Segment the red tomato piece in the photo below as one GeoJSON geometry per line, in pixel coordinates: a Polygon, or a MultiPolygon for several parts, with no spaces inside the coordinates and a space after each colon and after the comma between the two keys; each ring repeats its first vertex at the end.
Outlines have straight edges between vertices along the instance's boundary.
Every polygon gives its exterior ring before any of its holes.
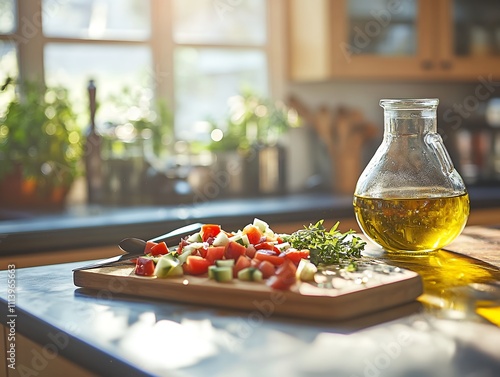
{"type": "Polygon", "coordinates": [[[256,250],[264,250],[273,251],[277,254],[280,254],[280,250],[271,242],[262,242],[255,245],[256,250]]]}
{"type": "Polygon", "coordinates": [[[148,254],[150,253],[152,248],[158,244],[156,242],[148,241],[147,242],[145,246],[144,254],[148,254]]]}
{"type": "Polygon", "coordinates": [[[277,255],[272,251],[264,250],[258,250],[256,253],[254,258],[260,261],[264,261],[265,260],[271,263],[276,266],[283,264],[285,260],[285,258],[277,255]]]}
{"type": "Polygon", "coordinates": [[[236,262],[240,256],[245,254],[246,252],[246,247],[234,241],[230,241],[225,247],[225,254],[224,252],[225,259],[234,259],[236,262]]]}
{"type": "Polygon", "coordinates": [[[207,252],[209,247],[209,243],[204,243],[202,248],[197,249],[197,250],[200,256],[204,258],[206,258],[207,252]]]}
{"type": "Polygon", "coordinates": [[[259,263],[258,268],[261,272],[264,279],[266,279],[274,275],[276,270],[275,266],[271,263],[268,261],[263,261],[259,263]]]}
{"type": "Polygon", "coordinates": [[[158,255],[162,254],[160,255],[168,254],[169,252],[169,250],[165,242],[161,242],[151,248],[150,254],[154,256],[158,255]]]}
{"type": "Polygon", "coordinates": [[[206,257],[205,257],[207,261],[208,261],[210,265],[213,265],[217,259],[218,260],[223,259],[225,251],[225,246],[221,246],[213,247],[215,246],[211,246],[207,248],[206,257]]]}
{"type": "Polygon", "coordinates": [[[251,267],[258,268],[258,267],[262,261],[258,260],[254,258],[252,259],[251,260],[251,267]]]}
{"type": "Polygon", "coordinates": [[[183,239],[182,238],[177,249],[177,252],[180,254],[182,254],[183,250],[184,247],[188,245],[189,245],[189,243],[186,238],[187,238],[187,237],[183,239]]]}
{"type": "Polygon", "coordinates": [[[186,272],[192,275],[199,275],[204,274],[208,272],[208,268],[210,264],[208,260],[199,256],[195,256],[191,255],[189,257],[188,255],[185,265],[186,265],[185,272],[186,272]]]}
{"type": "Polygon", "coordinates": [[[297,267],[301,259],[309,259],[309,250],[305,249],[301,250],[293,249],[289,249],[285,254],[285,258],[291,260],[297,267]]]}
{"type": "Polygon", "coordinates": [[[259,243],[263,235],[261,231],[255,226],[250,224],[246,226],[245,227],[242,232],[244,234],[248,237],[250,244],[255,244],[259,243]]]}
{"type": "Polygon", "coordinates": [[[251,259],[244,255],[241,255],[236,262],[233,268],[233,277],[237,277],[239,271],[243,270],[243,269],[251,266],[251,259]]]}
{"type": "Polygon", "coordinates": [[[248,245],[246,248],[245,254],[250,258],[254,258],[256,251],[256,249],[254,245],[248,245]]]}
{"type": "Polygon", "coordinates": [[[212,243],[215,237],[221,232],[221,229],[220,225],[212,224],[204,224],[206,225],[202,225],[200,233],[203,242],[207,242],[211,237],[212,239],[212,243]]]}
{"type": "Polygon", "coordinates": [[[269,286],[274,289],[285,290],[289,289],[296,281],[296,277],[295,276],[296,272],[296,268],[294,264],[289,260],[285,259],[285,262],[277,268],[275,275],[269,278],[266,283],[269,286]]]}
{"type": "Polygon", "coordinates": [[[150,276],[154,275],[155,265],[153,260],[148,258],[143,257],[139,257],[136,262],[135,273],[136,275],[145,276],[150,276]]]}

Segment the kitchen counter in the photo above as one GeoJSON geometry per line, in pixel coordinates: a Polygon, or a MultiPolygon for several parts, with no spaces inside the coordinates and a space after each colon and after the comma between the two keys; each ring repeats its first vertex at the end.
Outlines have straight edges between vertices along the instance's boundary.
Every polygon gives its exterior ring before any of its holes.
{"type": "MultiPolygon", "coordinates": [[[[274,197],[270,196],[257,198],[236,198],[224,200],[202,201],[166,206],[148,206],[123,208],[103,207],[83,207],[71,208],[61,213],[35,216],[29,213],[17,213],[17,219],[0,221],[0,255],[10,255],[25,252],[35,253],[40,251],[90,246],[114,245],[123,238],[132,236],[148,239],[164,233],[170,229],[193,222],[217,223],[231,229],[236,229],[245,225],[255,217],[262,218],[270,224],[292,224],[293,230],[323,218],[332,224],[340,220],[342,225],[356,229],[351,195],[340,196],[322,192],[314,192],[274,197]]],[[[473,225],[483,225],[500,224],[500,187],[473,187],[469,189],[472,211],[479,215],[468,222],[473,225]],[[481,211],[489,211],[485,217],[481,211]]],[[[292,228],[282,227],[279,231],[287,231],[292,228]]]]}
{"type": "MultiPolygon", "coordinates": [[[[96,291],[78,288],[73,284],[72,269],[89,263],[82,262],[16,269],[15,274],[15,310],[15,332],[39,344],[39,348],[26,349],[16,348],[18,374],[23,366],[45,377],[60,358],[81,367],[91,375],[150,376],[383,376],[455,376],[500,376],[500,352],[498,346],[500,335],[500,296],[489,302],[485,291],[478,291],[482,296],[464,295],[464,290],[481,287],[486,283],[498,284],[500,279],[498,261],[500,230],[494,230],[479,237],[481,229],[472,227],[458,241],[458,249],[473,256],[490,255],[496,266],[443,250],[423,257],[386,256],[368,246],[367,253],[393,264],[412,269],[422,274],[425,293],[418,301],[382,312],[338,323],[300,320],[276,316],[257,306],[254,311],[235,311],[122,296],[115,287],[96,291]],[[483,311],[474,309],[480,301],[483,311]]],[[[0,312],[5,325],[9,319],[7,289],[6,284],[0,284],[0,312]]],[[[9,271],[1,271],[0,281],[7,281],[9,271]]]]}

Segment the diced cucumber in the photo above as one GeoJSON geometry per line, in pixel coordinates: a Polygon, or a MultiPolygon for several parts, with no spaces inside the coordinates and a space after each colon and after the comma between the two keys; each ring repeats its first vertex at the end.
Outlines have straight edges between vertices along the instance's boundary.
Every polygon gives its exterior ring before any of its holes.
{"type": "Polygon", "coordinates": [[[234,236],[229,237],[229,241],[232,241],[237,242],[242,239],[241,238],[243,234],[242,234],[241,230],[237,230],[239,231],[233,235],[234,236]]]}
{"type": "Polygon", "coordinates": [[[215,238],[213,242],[213,246],[224,246],[228,244],[230,240],[229,239],[225,232],[221,231],[215,238]]]}
{"type": "MultiPolygon", "coordinates": [[[[180,261],[176,258],[170,255],[171,254],[167,254],[159,258],[155,268],[154,274],[160,278],[165,278],[171,276],[177,276],[178,270],[175,269],[180,266],[180,261]]],[[[182,275],[182,266],[180,271],[182,275]]]]}
{"type": "Polygon", "coordinates": [[[220,282],[228,282],[232,280],[233,278],[233,271],[232,267],[215,267],[213,268],[209,268],[209,273],[215,281],[220,282]]]}
{"type": "Polygon", "coordinates": [[[177,277],[185,275],[181,264],[179,264],[179,265],[172,269],[169,274],[169,277],[177,277]]]}
{"type": "Polygon", "coordinates": [[[208,275],[209,279],[214,279],[213,270],[217,268],[217,266],[213,265],[212,265],[208,267],[208,275]]]}
{"type": "Polygon", "coordinates": [[[257,218],[254,218],[253,225],[257,227],[261,232],[265,233],[266,229],[269,229],[269,225],[265,222],[264,221],[257,218]]]}
{"type": "Polygon", "coordinates": [[[194,251],[203,247],[204,247],[204,243],[202,242],[195,242],[190,244],[186,245],[182,248],[182,252],[179,256],[181,263],[182,264],[186,262],[187,256],[191,255],[194,251]]]}
{"type": "Polygon", "coordinates": [[[225,259],[221,260],[217,260],[215,261],[215,265],[218,267],[233,267],[235,262],[234,259],[225,259]]]}
{"type": "Polygon", "coordinates": [[[290,248],[291,245],[287,242],[282,242],[284,243],[274,245],[281,251],[284,251],[289,248],[290,248]]]}
{"type": "Polygon", "coordinates": [[[202,242],[202,238],[200,232],[190,235],[187,239],[187,241],[191,243],[196,242],[202,242]]]}
{"type": "Polygon", "coordinates": [[[247,235],[246,234],[242,234],[241,239],[238,241],[236,241],[244,246],[246,246],[250,245],[250,242],[247,235]]]}
{"type": "Polygon", "coordinates": [[[305,259],[301,259],[297,268],[296,273],[296,278],[302,281],[312,281],[314,280],[314,276],[317,271],[317,267],[309,260],[305,259]]]}
{"type": "Polygon", "coordinates": [[[252,267],[248,267],[243,269],[238,272],[238,279],[244,281],[260,281],[263,279],[262,272],[256,268],[252,267]]]}

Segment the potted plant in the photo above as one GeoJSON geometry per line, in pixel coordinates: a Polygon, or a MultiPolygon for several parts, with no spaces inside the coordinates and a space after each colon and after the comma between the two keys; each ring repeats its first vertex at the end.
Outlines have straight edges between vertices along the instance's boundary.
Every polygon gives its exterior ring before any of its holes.
{"type": "Polygon", "coordinates": [[[216,155],[219,160],[235,161],[235,156],[239,156],[242,161],[241,172],[237,169],[241,176],[241,182],[237,186],[242,188],[246,195],[265,194],[272,194],[285,191],[285,160],[286,148],[280,144],[280,139],[290,128],[299,126],[300,122],[296,112],[282,103],[261,97],[249,91],[244,91],[242,94],[229,99],[229,112],[227,118],[221,122],[211,121],[212,127],[212,140],[209,147],[216,155]],[[223,157],[229,153],[233,156],[223,157]]]}
{"type": "Polygon", "coordinates": [[[168,167],[168,162],[173,156],[172,148],[174,136],[172,115],[166,101],[162,99],[153,100],[149,89],[138,87],[134,88],[124,87],[116,94],[109,97],[103,105],[107,107],[107,115],[108,121],[98,127],[103,141],[103,165],[104,195],[106,202],[116,204],[148,204],[162,202],[170,197],[165,194],[166,178],[166,171],[168,167]]]}
{"type": "Polygon", "coordinates": [[[76,123],[75,117],[68,99],[66,90],[62,88],[49,88],[34,82],[15,83],[11,78],[0,89],[0,95],[6,95],[14,90],[15,94],[7,103],[5,109],[0,109],[0,202],[2,206],[19,207],[48,207],[61,206],[75,178],[79,172],[79,163],[82,151],[81,144],[81,133],[76,123]]]}

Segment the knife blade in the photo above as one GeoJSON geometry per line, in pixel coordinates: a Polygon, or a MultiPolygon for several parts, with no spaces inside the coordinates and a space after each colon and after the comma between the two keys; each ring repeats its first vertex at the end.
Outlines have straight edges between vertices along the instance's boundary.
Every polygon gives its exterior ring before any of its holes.
{"type": "MultiPolygon", "coordinates": [[[[105,259],[101,261],[73,269],[73,271],[87,270],[102,267],[117,266],[126,264],[130,264],[130,259],[140,256],[144,253],[144,248],[133,252],[128,252],[124,249],[125,253],[120,255],[105,259]]],[[[153,242],[166,242],[168,244],[173,241],[179,241],[184,236],[190,235],[194,232],[199,230],[203,224],[199,223],[196,223],[181,227],[162,235],[149,240],[153,242]]],[[[144,246],[148,241],[138,240],[144,242],[144,246]]],[[[123,239],[120,244],[124,241],[123,239]]]]}

